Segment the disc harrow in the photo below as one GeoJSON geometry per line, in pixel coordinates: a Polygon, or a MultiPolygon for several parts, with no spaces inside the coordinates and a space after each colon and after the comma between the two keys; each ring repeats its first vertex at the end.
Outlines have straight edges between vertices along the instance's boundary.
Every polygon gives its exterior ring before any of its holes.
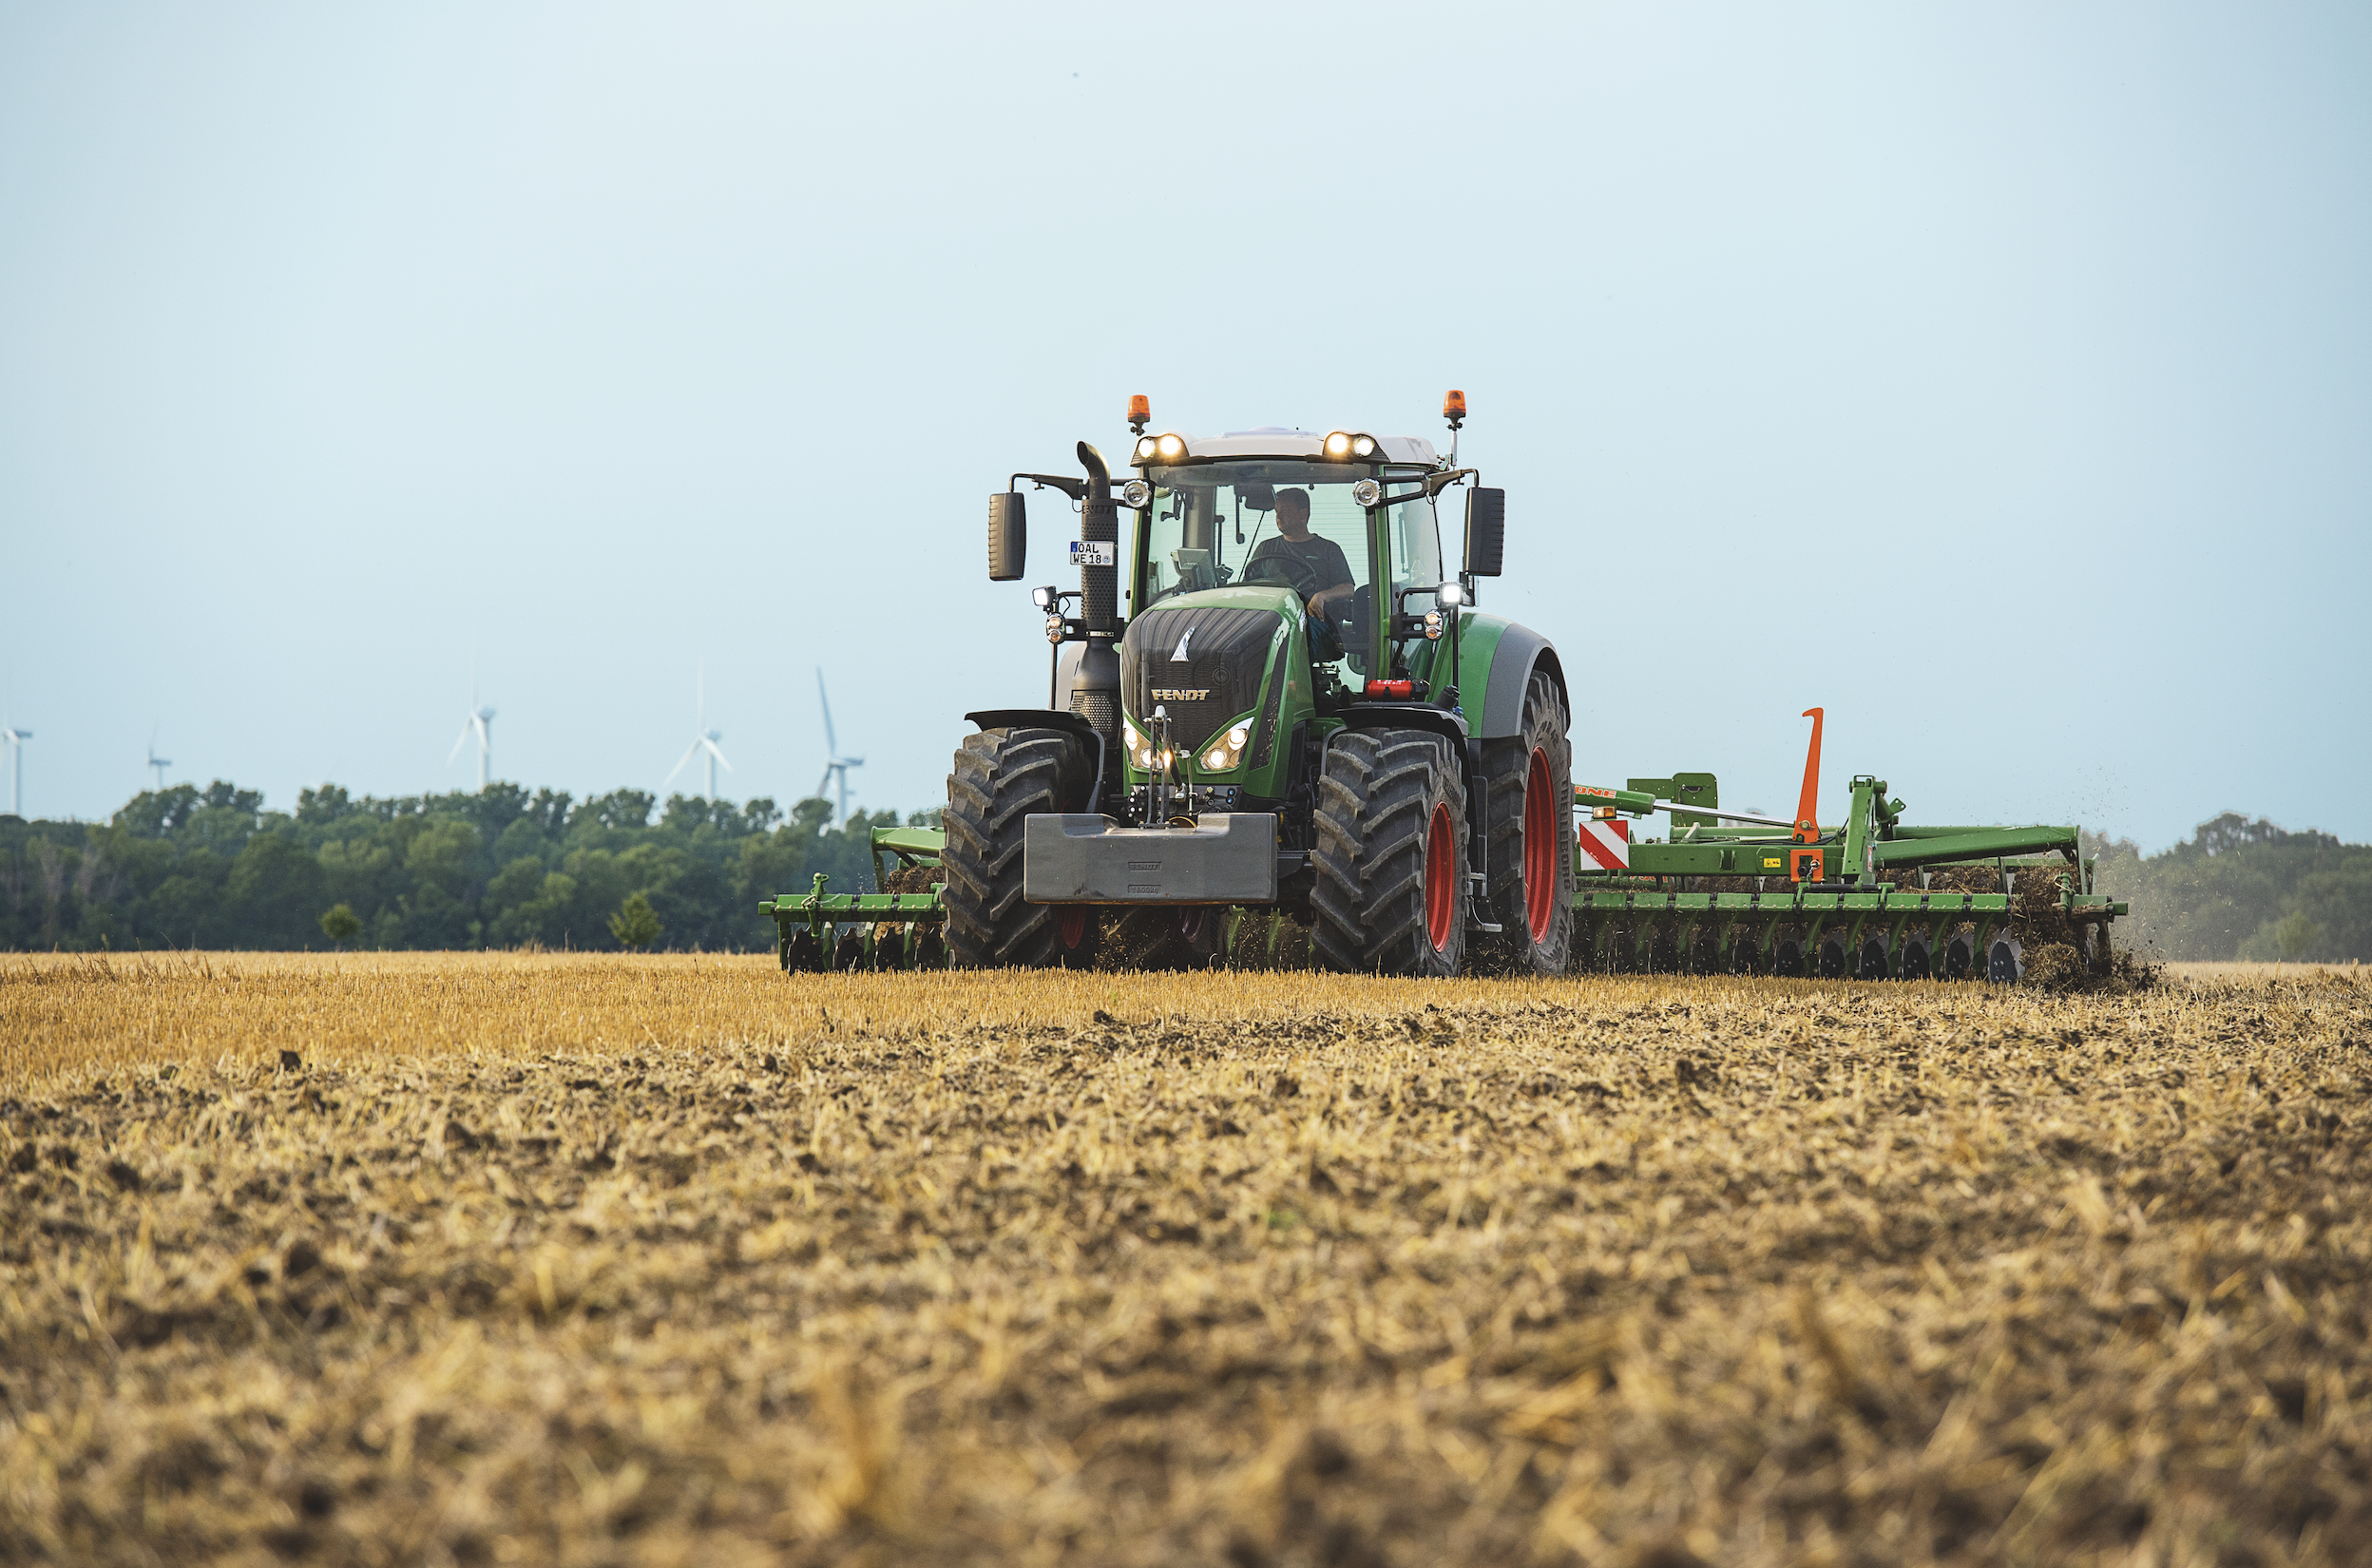
{"type": "Polygon", "coordinates": [[[946,836],[938,829],[875,828],[869,837],[880,893],[836,894],[828,892],[828,874],[815,873],[811,890],[803,895],[784,894],[760,902],[758,909],[775,920],[778,929],[778,961],[785,971],[936,969],[947,966],[940,863],[946,836]]]}
{"type": "Polygon", "coordinates": [[[1715,775],[1702,772],[1628,780],[1622,789],[1577,785],[1576,805],[1586,813],[1578,838],[1575,967],[1614,970],[1681,969],[1819,978],[2017,980],[2022,976],[2027,935],[2065,939],[2095,971],[2110,965],[2109,924],[2129,907],[2094,889],[2095,869],[2074,826],[1914,826],[1903,821],[1905,807],[1876,775],[1855,775],[1844,821],[1824,827],[1815,818],[1824,711],[1817,708],[1796,815],[1788,819],[1722,808],[1715,775]],[[1628,822],[1658,813],[1670,816],[1670,836],[1632,844],[1628,822]]]}

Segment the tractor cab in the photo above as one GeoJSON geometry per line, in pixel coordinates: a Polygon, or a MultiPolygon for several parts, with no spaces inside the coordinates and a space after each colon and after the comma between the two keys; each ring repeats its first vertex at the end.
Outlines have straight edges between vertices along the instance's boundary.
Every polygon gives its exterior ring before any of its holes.
{"type": "Polygon", "coordinates": [[[1123,787],[1117,815],[1127,822],[1164,822],[1180,811],[1277,809],[1287,804],[1298,768],[1286,751],[1313,737],[1306,723],[1298,742],[1284,714],[1332,715],[1379,677],[1427,684],[1430,661],[1420,618],[1392,616],[1404,597],[1435,598],[1444,576],[1433,489],[1425,482],[1444,468],[1429,441],[1266,429],[1203,438],[1175,432],[1138,437],[1132,453],[1138,475],[1120,489],[1136,519],[1124,573],[1125,631],[1119,641],[1123,787]]]}
{"type": "Polygon", "coordinates": [[[1434,499],[1422,481],[1442,467],[1430,443],[1420,439],[1354,437],[1374,449],[1367,460],[1328,460],[1322,436],[1266,430],[1207,439],[1175,435],[1140,439],[1138,468],[1150,492],[1137,539],[1128,601],[1132,611],[1235,584],[1290,589],[1310,620],[1310,653],[1342,684],[1390,672],[1391,659],[1370,656],[1389,636],[1379,616],[1402,589],[1436,587],[1444,575],[1434,499]],[[1163,441],[1176,445],[1176,461],[1161,460],[1163,441]],[[1387,497],[1379,507],[1364,504],[1371,492],[1387,497]]]}

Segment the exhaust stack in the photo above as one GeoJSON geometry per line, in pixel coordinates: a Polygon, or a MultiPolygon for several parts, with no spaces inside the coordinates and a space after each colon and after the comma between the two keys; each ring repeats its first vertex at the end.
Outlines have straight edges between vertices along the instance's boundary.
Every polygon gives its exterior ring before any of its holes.
{"type": "Polygon", "coordinates": [[[1089,479],[1081,512],[1081,610],[1087,640],[1076,667],[1067,710],[1085,718],[1102,737],[1106,756],[1119,757],[1120,660],[1115,645],[1118,626],[1118,507],[1111,494],[1111,475],[1107,465],[1095,446],[1081,440],[1076,450],[1089,479]]]}

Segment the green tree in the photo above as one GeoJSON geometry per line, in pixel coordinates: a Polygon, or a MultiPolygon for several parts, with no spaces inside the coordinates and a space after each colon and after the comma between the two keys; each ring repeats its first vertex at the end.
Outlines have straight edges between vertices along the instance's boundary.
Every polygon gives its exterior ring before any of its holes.
{"type": "Polygon", "coordinates": [[[648,948],[661,933],[661,924],[644,893],[638,889],[626,897],[616,913],[609,918],[608,926],[614,937],[627,949],[648,948]]]}
{"type": "Polygon", "coordinates": [[[2299,961],[2307,958],[2318,944],[2321,935],[2320,927],[2301,908],[2292,912],[2274,925],[2272,931],[2275,946],[2285,961],[2299,961]]]}
{"type": "Polygon", "coordinates": [[[319,917],[319,926],[335,946],[342,947],[362,929],[362,922],[348,904],[340,903],[335,905],[319,917]]]}

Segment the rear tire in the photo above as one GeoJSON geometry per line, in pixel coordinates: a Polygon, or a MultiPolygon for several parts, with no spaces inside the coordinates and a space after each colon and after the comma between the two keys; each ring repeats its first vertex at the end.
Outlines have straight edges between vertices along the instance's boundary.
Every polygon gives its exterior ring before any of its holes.
{"type": "Polygon", "coordinates": [[[940,867],[945,875],[946,940],[955,967],[1084,966],[1093,962],[1095,921],[1072,922],[1076,939],[1063,943],[1062,908],[1023,901],[1023,821],[1029,815],[1085,810],[1094,786],[1090,749],[1068,731],[1034,727],[986,730],[965,737],[954,757],[943,824],[947,836],[940,867]]]}
{"type": "Polygon", "coordinates": [[[1327,745],[1316,802],[1312,945],[1321,963],[1337,970],[1441,978],[1457,975],[1462,967],[1470,911],[1465,792],[1446,742],[1436,735],[1411,730],[1341,731],[1327,745]]]}
{"type": "Polygon", "coordinates": [[[1482,770],[1489,782],[1486,857],[1492,896],[1487,918],[1502,928],[1478,941],[1479,953],[1514,973],[1562,974],[1571,966],[1576,842],[1567,706],[1549,672],[1536,668],[1527,680],[1519,735],[1482,743],[1482,770]]]}

